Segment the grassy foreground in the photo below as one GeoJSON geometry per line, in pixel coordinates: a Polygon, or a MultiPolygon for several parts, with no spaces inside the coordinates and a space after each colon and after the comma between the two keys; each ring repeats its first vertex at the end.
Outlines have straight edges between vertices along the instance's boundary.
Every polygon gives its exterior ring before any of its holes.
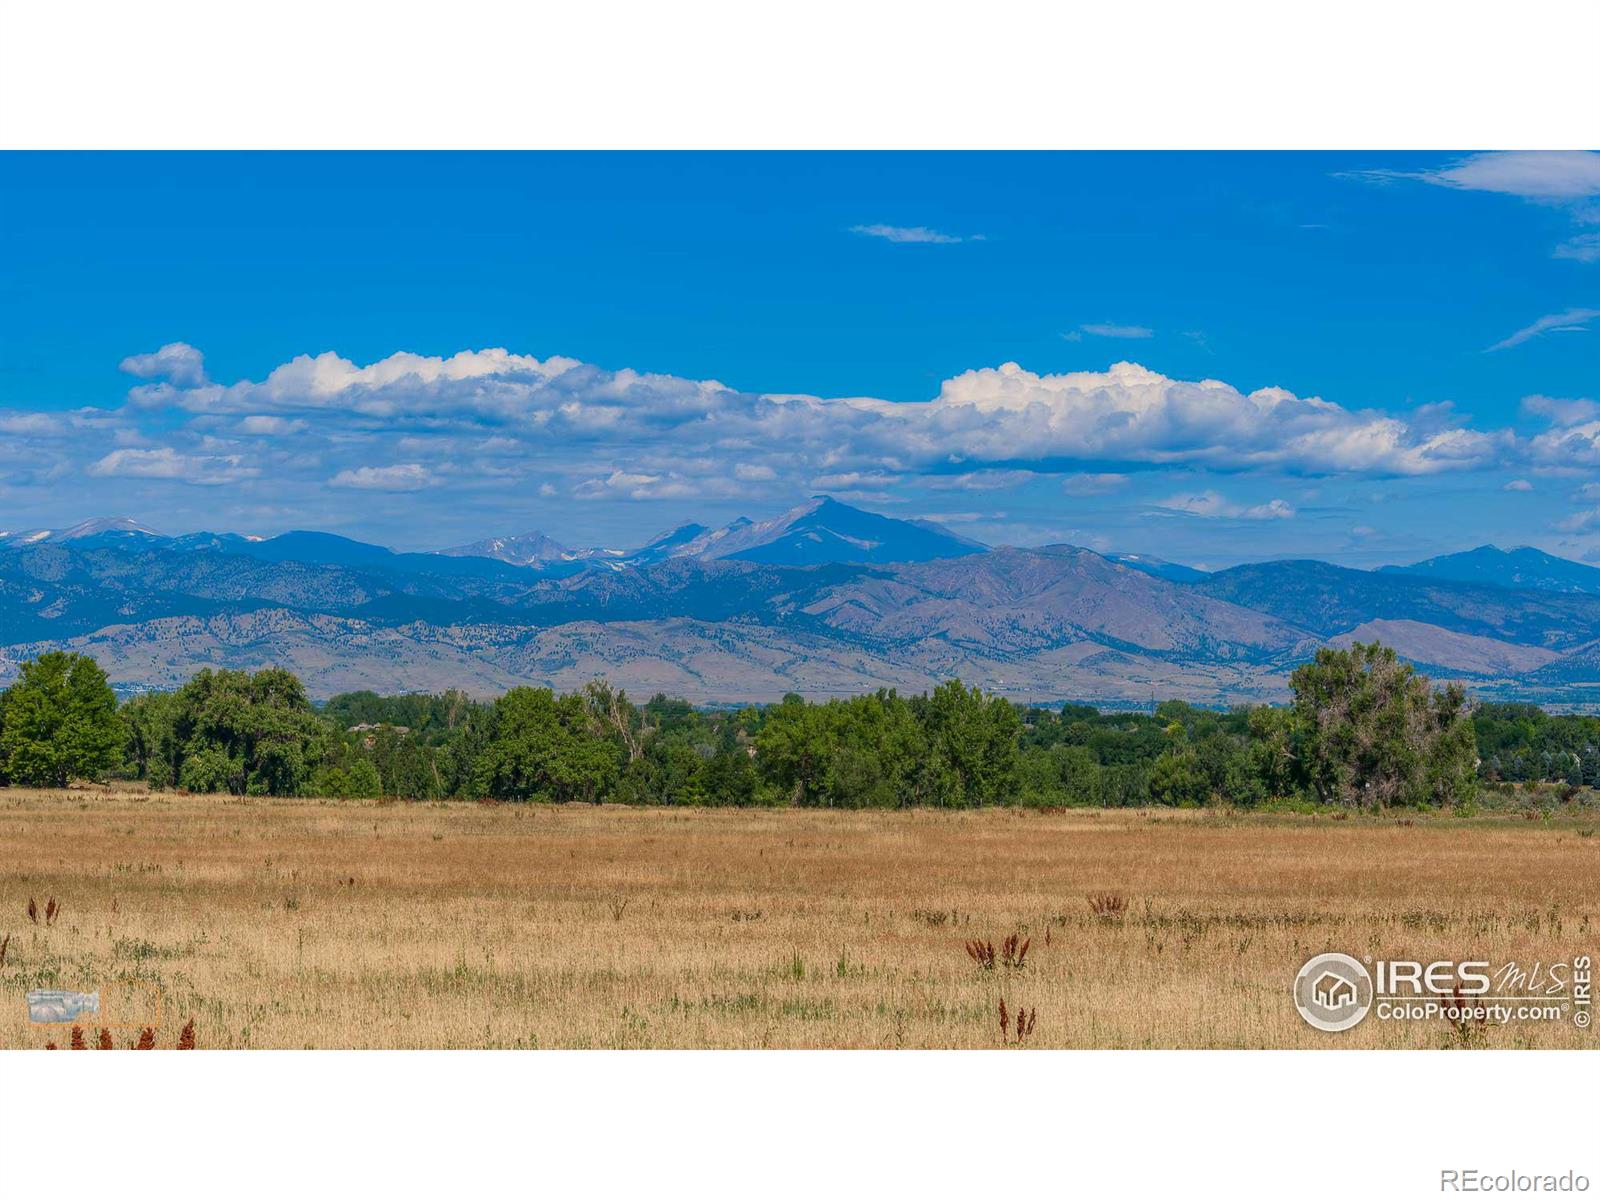
{"type": "MultiPolygon", "coordinates": [[[[1550,819],[1278,817],[1171,811],[825,812],[295,801],[0,790],[0,939],[12,935],[0,976],[0,1047],[42,1047],[48,1036],[28,1023],[23,994],[29,987],[109,988],[128,976],[158,984],[165,998],[161,1046],[193,1017],[199,1047],[994,1047],[1000,1044],[999,1004],[1035,1011],[1030,1047],[1442,1047],[1462,1040],[1446,1022],[1367,1022],[1342,1035],[1304,1026],[1288,999],[1292,977],[1308,955],[1328,949],[1387,957],[1552,961],[1595,951],[1600,930],[1600,841],[1595,814],[1550,819]],[[1002,945],[1011,933],[1032,940],[1022,969],[979,967],[964,948],[970,938],[1002,945]],[[28,920],[27,903],[59,901],[55,924],[28,920]],[[1123,914],[1095,914],[1089,896],[1120,897],[1123,914]]],[[[1595,1037],[1565,1021],[1488,1027],[1470,1045],[1593,1046],[1595,1037]]]]}

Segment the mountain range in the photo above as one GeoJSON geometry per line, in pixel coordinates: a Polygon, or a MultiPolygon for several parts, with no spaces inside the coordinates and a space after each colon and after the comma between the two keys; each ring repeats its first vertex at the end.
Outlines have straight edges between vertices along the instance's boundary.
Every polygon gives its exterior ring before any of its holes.
{"type": "Polygon", "coordinates": [[[1518,547],[1506,552],[1490,544],[1468,551],[1425,560],[1406,566],[1387,566],[1379,569],[1384,572],[1428,577],[1437,579],[1486,583],[1504,587],[1600,594],[1600,568],[1565,560],[1531,547],[1518,547]]]}
{"type": "Polygon", "coordinates": [[[957,536],[931,521],[894,519],[858,509],[820,495],[772,519],[758,523],[743,517],[714,530],[698,524],[688,524],[663,532],[633,551],[598,548],[572,549],[539,531],[503,538],[491,538],[439,551],[452,557],[486,557],[516,565],[555,568],[599,564],[618,569],[648,565],[679,557],[706,561],[727,559],[788,565],[805,565],[841,561],[872,563],[915,561],[961,556],[988,549],[980,543],[957,536]]]}
{"type": "Polygon", "coordinates": [[[1461,679],[1480,695],[1586,708],[1600,681],[1600,570],[1527,549],[1479,549],[1369,572],[1306,559],[1253,563],[1210,573],[1142,554],[1103,555],[1078,546],[986,547],[929,522],[890,518],[820,496],[772,520],[677,527],[634,549],[572,548],[542,533],[494,537],[432,553],[406,553],[315,530],[259,539],[226,532],[164,536],[126,518],[98,519],[65,529],[0,533],[0,681],[22,660],[52,647],[93,653],[122,691],[175,686],[201,667],[289,666],[321,697],[343,690],[497,692],[521,682],[574,688],[601,674],[638,695],[662,691],[706,703],[772,700],[791,690],[814,696],[853,694],[885,686],[919,690],[952,675],[1021,700],[1136,705],[1174,696],[1212,705],[1283,698],[1289,672],[1321,646],[1380,639],[1436,678],[1461,679]]]}

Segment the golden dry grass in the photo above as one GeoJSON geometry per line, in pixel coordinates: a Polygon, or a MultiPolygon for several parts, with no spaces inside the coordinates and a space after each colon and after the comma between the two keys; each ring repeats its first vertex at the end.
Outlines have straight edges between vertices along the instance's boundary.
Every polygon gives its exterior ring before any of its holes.
{"type": "MultiPolygon", "coordinates": [[[[166,999],[162,1046],[192,1017],[200,1047],[996,1047],[999,1001],[1038,1012],[1030,1045],[1050,1047],[1434,1047],[1453,1040],[1445,1023],[1365,1021],[1346,1035],[1319,1034],[1302,1023],[1289,1002],[1290,980],[1308,955],[1327,949],[1389,957],[1549,961],[1595,950],[1600,891],[1600,844],[1593,815],[1551,820],[1255,817],[1206,812],[798,812],[284,801],[13,790],[0,792],[0,936],[13,935],[0,980],[0,1046],[42,1046],[45,1036],[27,1022],[22,993],[31,986],[106,987],[120,975],[158,983],[166,999]],[[1032,940],[1024,968],[981,970],[963,945],[1017,933],[1032,940]],[[53,928],[27,921],[26,903],[56,896],[63,910],[53,928]],[[1121,918],[1094,916],[1087,897],[1107,893],[1127,898],[1121,918]]],[[[1566,1022],[1490,1028],[1487,1046],[1591,1046],[1594,1036],[1566,1022]]]]}

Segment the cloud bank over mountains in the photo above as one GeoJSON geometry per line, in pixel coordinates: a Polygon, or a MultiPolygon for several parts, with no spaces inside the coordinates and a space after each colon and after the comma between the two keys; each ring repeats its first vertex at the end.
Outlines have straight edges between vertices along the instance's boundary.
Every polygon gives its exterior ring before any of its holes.
{"type": "MultiPolygon", "coordinates": [[[[931,399],[913,402],[753,393],[719,383],[488,349],[439,358],[401,352],[362,366],[332,352],[293,358],[258,380],[212,381],[200,350],[179,341],[123,360],[121,368],[138,380],[119,407],[53,413],[0,410],[8,445],[0,459],[7,494],[77,478],[79,488],[120,480],[255,493],[265,510],[286,493],[348,504],[353,493],[520,493],[588,502],[648,502],[668,499],[785,500],[813,490],[872,500],[911,488],[992,493],[1051,476],[1057,497],[1114,494],[1133,474],[1188,471],[1187,490],[1158,509],[1244,522],[1293,519],[1296,507],[1277,495],[1242,501],[1197,484],[1196,472],[1268,477],[1286,482],[1323,477],[1424,477],[1501,468],[1586,469],[1600,465],[1600,421],[1590,403],[1534,398],[1523,407],[1527,418],[1548,427],[1531,434],[1469,428],[1444,404],[1400,414],[1267,387],[1245,392],[1221,380],[1180,381],[1127,361],[1096,372],[1040,374],[1013,363],[967,371],[943,382],[931,399]]],[[[129,510],[112,497],[98,507],[129,510]]]]}

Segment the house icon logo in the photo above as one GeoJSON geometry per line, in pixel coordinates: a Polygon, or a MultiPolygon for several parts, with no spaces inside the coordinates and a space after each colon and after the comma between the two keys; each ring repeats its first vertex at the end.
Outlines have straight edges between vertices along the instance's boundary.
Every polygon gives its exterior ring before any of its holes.
{"type": "Polygon", "coordinates": [[[1292,993],[1298,1013],[1313,1027],[1328,1032],[1339,1032],[1353,1027],[1364,1018],[1371,1007],[1374,995],[1373,982],[1367,969],[1360,961],[1346,954],[1330,952],[1314,956],[1303,965],[1295,979],[1292,993]]]}
{"type": "Polygon", "coordinates": [[[1352,1006],[1357,1003],[1357,993],[1355,984],[1343,976],[1330,970],[1325,972],[1313,983],[1312,990],[1313,998],[1324,1007],[1335,1011],[1352,1006]]]}

